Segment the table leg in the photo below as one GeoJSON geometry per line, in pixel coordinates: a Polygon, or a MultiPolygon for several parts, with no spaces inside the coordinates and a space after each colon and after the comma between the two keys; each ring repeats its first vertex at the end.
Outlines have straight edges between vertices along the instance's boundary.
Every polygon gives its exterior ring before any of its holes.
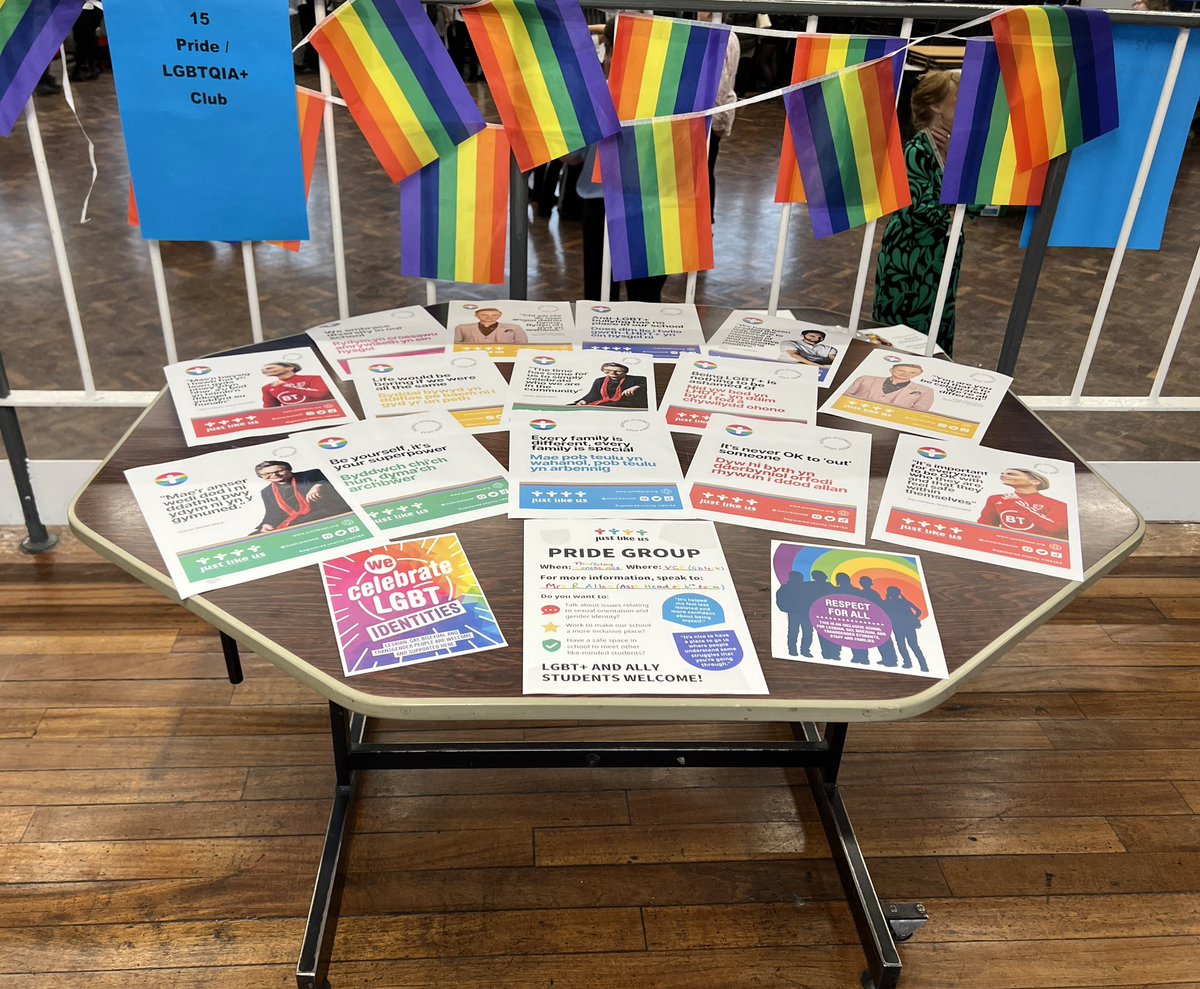
{"type": "Polygon", "coordinates": [[[244,678],[237,642],[230,636],[223,632],[219,632],[220,639],[227,670],[229,682],[234,685],[242,683],[244,678]]]}

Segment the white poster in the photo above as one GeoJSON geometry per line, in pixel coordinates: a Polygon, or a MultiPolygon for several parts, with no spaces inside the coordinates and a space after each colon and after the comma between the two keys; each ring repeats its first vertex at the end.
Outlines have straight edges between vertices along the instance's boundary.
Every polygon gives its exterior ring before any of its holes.
{"type": "Polygon", "coordinates": [[[511,360],[524,348],[530,346],[543,350],[572,350],[575,331],[570,303],[564,302],[545,302],[521,300],[489,300],[480,302],[450,301],[448,311],[448,326],[451,330],[455,351],[484,351],[494,359],[511,360]]]}
{"type": "Polygon", "coordinates": [[[681,494],[682,474],[670,434],[654,413],[631,411],[623,413],[583,410],[564,415],[514,410],[509,419],[510,448],[509,467],[512,489],[509,517],[637,518],[690,517],[681,494]]]}
{"type": "Polygon", "coordinates": [[[825,387],[829,385],[846,355],[853,336],[848,329],[804,322],[778,316],[774,317],[760,315],[748,310],[734,310],[721,325],[705,347],[705,352],[710,355],[727,356],[801,364],[816,368],[820,386],[825,387]]]}
{"type": "Polygon", "coordinates": [[[126,477],[181,598],[283,572],[380,544],[382,539],[364,516],[351,508],[351,499],[335,477],[325,474],[317,461],[304,455],[289,437],[276,441],[126,470],[126,477]]]}
{"type": "Polygon", "coordinates": [[[635,354],[617,354],[599,350],[543,353],[536,350],[524,350],[515,359],[507,397],[506,416],[512,409],[561,413],[592,409],[610,412],[625,410],[654,410],[656,406],[654,366],[650,356],[635,354]]]}
{"type": "Polygon", "coordinates": [[[686,496],[697,516],[744,526],[863,543],[865,538],[871,444],[871,435],[819,426],[800,427],[788,422],[744,421],[730,415],[712,415],[688,469],[686,496]]]}
{"type": "Polygon", "coordinates": [[[979,442],[1013,380],[1008,376],[939,359],[919,358],[886,350],[873,350],[824,403],[820,411],[852,420],[936,438],[961,438],[979,442]]]}
{"type": "Polygon", "coordinates": [[[443,326],[423,307],[412,306],[356,316],[345,320],[333,321],[309,329],[305,332],[316,344],[323,357],[343,380],[350,380],[349,360],[357,358],[384,359],[403,355],[441,353],[449,346],[452,337],[449,329],[443,326]]]}
{"type": "Polygon", "coordinates": [[[625,521],[601,527],[586,521],[533,521],[525,523],[524,688],[525,694],[668,694],[673,695],[764,694],[768,691],[715,528],[709,522],[625,521]]]}
{"type": "Polygon", "coordinates": [[[943,440],[931,443],[909,435],[898,439],[871,538],[1012,568],[1075,580],[1083,580],[1077,495],[1074,468],[1070,462],[987,448],[963,441],[943,440]]]}
{"type": "Polygon", "coordinates": [[[660,404],[665,420],[672,430],[702,434],[711,413],[720,413],[765,420],[783,420],[796,423],[813,423],[816,416],[817,368],[801,365],[783,365],[755,360],[703,356],[682,359],[675,367],[660,404]]]}
{"type": "Polygon", "coordinates": [[[353,380],[366,418],[392,416],[436,408],[446,408],[471,433],[502,430],[503,411],[507,393],[507,383],[492,361],[484,355],[447,353],[417,357],[405,357],[387,361],[356,359],[350,362],[353,380]]]}
{"type": "Polygon", "coordinates": [[[390,538],[405,537],[456,524],[506,513],[508,508],[508,476],[497,460],[443,408],[349,425],[333,431],[313,430],[291,437],[308,459],[319,463],[327,476],[335,477],[378,529],[390,538]]]}
{"type": "Polygon", "coordinates": [[[169,365],[163,368],[187,446],[208,445],[241,438],[285,433],[321,425],[356,421],[355,415],[311,348],[295,348],[207,358],[169,365]]]}
{"type": "MultiPolygon", "coordinates": [[[[926,353],[927,335],[902,323],[894,326],[860,329],[855,337],[873,345],[922,356],[926,353]]],[[[934,354],[945,356],[945,351],[935,343],[934,354]]]]}
{"type": "Polygon", "coordinates": [[[601,302],[584,300],[576,303],[576,317],[583,349],[595,349],[647,355],[656,360],[673,363],[683,354],[699,353],[704,341],[700,320],[695,305],[688,303],[601,302]]]}

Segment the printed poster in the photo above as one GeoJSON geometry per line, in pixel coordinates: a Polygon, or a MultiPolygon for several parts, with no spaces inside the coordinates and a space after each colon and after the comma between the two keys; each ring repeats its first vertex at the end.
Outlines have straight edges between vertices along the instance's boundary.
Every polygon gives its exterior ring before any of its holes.
{"type": "Polygon", "coordinates": [[[704,356],[697,358],[684,358],[675,367],[661,402],[661,409],[668,425],[674,431],[702,433],[712,413],[725,413],[743,418],[766,420],[783,420],[795,423],[813,423],[816,415],[817,369],[802,365],[780,365],[755,360],[721,357],[704,356]]]}
{"type": "Polygon", "coordinates": [[[506,416],[512,409],[561,413],[593,409],[608,412],[627,410],[652,410],[656,408],[654,366],[650,356],[638,354],[618,354],[599,350],[544,353],[536,350],[524,350],[515,359],[507,397],[506,416]]]}
{"type": "Polygon", "coordinates": [[[778,316],[770,317],[747,310],[734,310],[719,327],[704,349],[707,354],[800,364],[816,368],[820,387],[829,385],[845,357],[853,336],[847,328],[819,325],[778,316]]]}
{"type": "Polygon", "coordinates": [[[703,433],[688,470],[686,498],[698,517],[756,528],[863,543],[865,539],[871,444],[870,434],[816,426],[798,428],[793,424],[754,420],[747,422],[732,416],[714,415],[703,433]]]}
{"type": "Polygon", "coordinates": [[[771,645],[772,657],[833,667],[944,679],[949,676],[920,558],[876,551],[771,541],[771,645]]]}
{"type": "Polygon", "coordinates": [[[292,436],[292,441],[329,476],[334,476],[380,531],[391,538],[411,535],[508,512],[508,476],[497,460],[443,408],[355,424],[329,431],[313,430],[292,436]]]}
{"type": "Polygon", "coordinates": [[[645,354],[656,360],[672,363],[683,354],[700,352],[705,340],[696,306],[689,303],[660,304],[616,301],[604,302],[584,300],[576,303],[576,318],[583,350],[596,349],[626,353],[645,354]]]}
{"type": "Polygon", "coordinates": [[[276,434],[314,427],[356,421],[355,415],[311,348],[291,349],[207,358],[165,366],[164,372],[187,446],[207,445],[245,437],[276,434]]]}
{"type": "Polygon", "coordinates": [[[657,694],[662,695],[767,694],[768,690],[738,600],[734,582],[712,522],[622,520],[603,527],[589,521],[527,521],[525,531],[524,638],[524,693],[529,694],[657,694]]]}
{"type": "Polygon", "coordinates": [[[380,538],[365,516],[351,508],[351,498],[335,477],[325,474],[317,462],[302,455],[293,440],[286,439],[126,470],[126,477],[181,598],[292,570],[379,544],[380,538]]]}
{"type": "Polygon", "coordinates": [[[980,441],[1013,380],[1009,376],[940,359],[921,358],[886,350],[876,350],[871,352],[826,401],[819,411],[855,421],[886,427],[935,438],[951,437],[980,441]]]}
{"type": "Polygon", "coordinates": [[[1078,506],[1074,467],[1070,462],[991,449],[961,441],[926,442],[914,436],[901,436],[898,440],[874,526],[872,538],[1012,568],[1074,580],[1083,580],[1078,506]]]}
{"type": "Polygon", "coordinates": [[[631,411],[619,414],[585,409],[565,415],[513,410],[509,420],[510,450],[509,460],[510,482],[514,490],[509,509],[510,518],[565,517],[606,519],[615,518],[690,517],[681,495],[682,475],[671,436],[658,416],[652,413],[631,411]]]}
{"type": "Polygon", "coordinates": [[[484,351],[494,359],[511,360],[525,347],[534,347],[540,350],[572,350],[575,331],[570,303],[564,302],[543,302],[520,300],[489,300],[480,302],[450,301],[448,311],[448,326],[452,331],[454,349],[458,351],[484,351]]]}
{"type": "Polygon", "coordinates": [[[350,361],[351,375],[366,417],[379,418],[444,407],[471,433],[500,431],[508,385],[491,360],[484,355],[446,353],[423,356],[407,356],[390,360],[354,359],[350,361]]]}
{"type": "Polygon", "coordinates": [[[321,575],[346,677],[501,648],[507,644],[456,533],[405,540],[321,564],[321,575]]]}
{"type": "Polygon", "coordinates": [[[385,359],[405,355],[442,354],[450,344],[451,334],[423,307],[412,306],[367,314],[321,324],[306,331],[324,358],[342,380],[351,380],[349,361],[356,358],[385,359]]]}
{"type": "MultiPolygon", "coordinates": [[[[865,329],[856,332],[855,338],[876,346],[921,356],[925,355],[928,340],[927,335],[904,324],[891,326],[865,329]]],[[[945,351],[935,343],[934,354],[945,356],[945,351]]]]}

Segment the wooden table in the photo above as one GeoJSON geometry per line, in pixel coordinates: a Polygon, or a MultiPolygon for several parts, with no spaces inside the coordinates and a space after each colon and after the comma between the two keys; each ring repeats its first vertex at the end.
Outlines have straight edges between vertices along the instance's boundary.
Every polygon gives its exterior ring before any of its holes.
{"type": "MultiPolygon", "coordinates": [[[[522,522],[500,517],[454,526],[509,643],[506,649],[348,679],[342,669],[316,566],[192,597],[182,604],[221,631],[232,680],[238,678],[235,639],[329,700],[337,786],[297,975],[301,989],[325,986],[348,842],[347,820],[361,772],[375,769],[639,766],[804,767],[863,944],[870,985],[883,989],[897,985],[901,967],[894,937],[909,934],[924,918],[915,905],[880,905],[836,784],[848,723],[909,718],[935,707],[1133,551],[1145,530],[1140,516],[1012,395],[1007,396],[983,440],[987,445],[1076,464],[1085,580],[1075,583],[929,552],[921,555],[951,675],[945,680],[893,675],[868,669],[842,669],[770,659],[770,532],[716,523],[771,694],[760,697],[523,696],[522,692],[522,522]],[[367,717],[426,721],[571,719],[783,722],[792,725],[795,743],[483,744],[385,745],[364,743],[367,717]]],[[[122,473],[125,469],[202,453],[186,447],[172,403],[164,392],[121,440],[70,508],[71,526],[84,543],[142,581],[177,599],[173,585],[122,473]]],[[[898,433],[822,416],[829,425],[868,431],[873,436],[870,509],[874,515],[898,433]]],[[[855,341],[834,382],[841,383],[871,348],[855,341]]],[[[478,440],[507,465],[507,433],[479,435],[478,440]]],[[[308,345],[306,336],[297,336],[240,349],[237,353],[308,345]]],[[[685,471],[699,441],[696,436],[673,434],[685,471]]],[[[706,335],[711,335],[728,310],[700,307],[706,335]]],[[[832,326],[840,316],[818,310],[793,310],[797,317],[832,326]]],[[[659,364],[655,372],[661,397],[672,368],[659,364]]]]}

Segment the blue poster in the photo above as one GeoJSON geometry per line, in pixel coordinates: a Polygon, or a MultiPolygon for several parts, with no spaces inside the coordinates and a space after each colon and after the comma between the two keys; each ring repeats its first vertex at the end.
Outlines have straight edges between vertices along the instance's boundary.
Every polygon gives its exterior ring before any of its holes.
{"type": "MultiPolygon", "coordinates": [[[[1115,248],[1177,36],[1177,28],[1114,23],[1113,32],[1120,119],[1119,128],[1072,151],[1062,195],[1049,242],[1052,247],[1115,248]]],[[[1200,37],[1193,33],[1187,48],[1128,247],[1133,249],[1158,250],[1184,147],[1200,93],[1200,37]]],[[[1036,209],[1028,211],[1020,245],[1027,246],[1036,209]]]]}
{"type": "Polygon", "coordinates": [[[287,0],[105,0],[105,16],[120,110],[143,238],[159,240],[307,240],[309,235],[287,0]]]}

